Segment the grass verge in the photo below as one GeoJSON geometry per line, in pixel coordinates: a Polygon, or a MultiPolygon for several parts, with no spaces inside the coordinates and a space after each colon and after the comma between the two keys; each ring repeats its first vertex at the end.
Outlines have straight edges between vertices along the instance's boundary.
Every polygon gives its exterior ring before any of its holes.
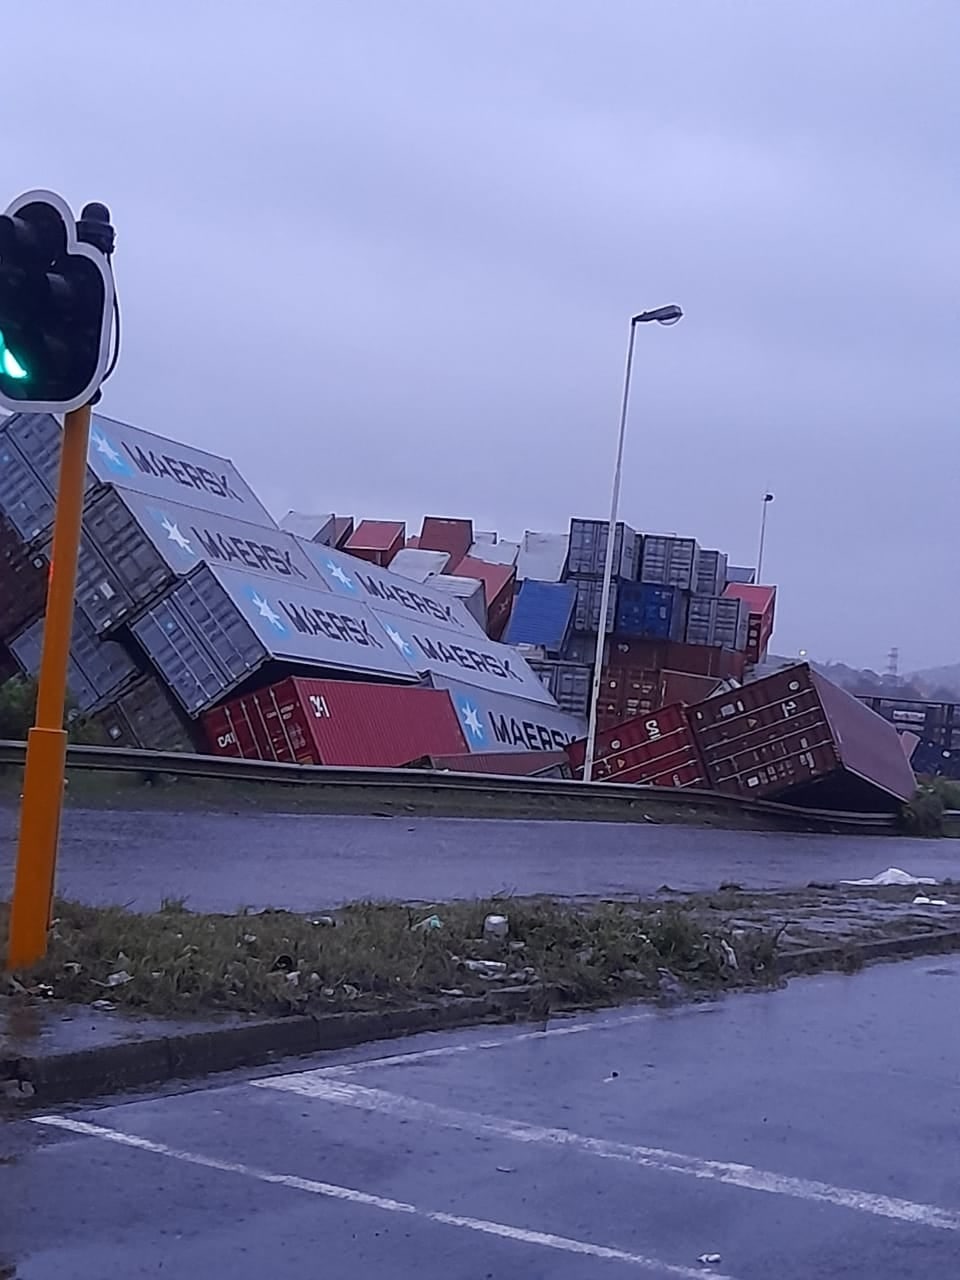
{"type": "MultiPolygon", "coordinates": [[[[771,981],[776,943],[772,929],[730,927],[716,921],[706,923],[695,907],[679,903],[565,903],[546,900],[499,899],[419,907],[361,902],[324,916],[275,911],[221,915],[192,913],[176,901],[151,914],[58,901],[49,954],[43,962],[12,980],[13,995],[73,1003],[105,1000],[118,1009],[168,1016],[222,1012],[270,1015],[403,1006],[423,999],[483,993],[499,986],[522,983],[541,988],[545,1005],[604,1004],[637,997],[688,995],[771,981]],[[484,937],[484,921],[490,914],[508,917],[505,937],[484,937]]],[[[0,903],[0,948],[5,948],[8,907],[0,903]]]]}

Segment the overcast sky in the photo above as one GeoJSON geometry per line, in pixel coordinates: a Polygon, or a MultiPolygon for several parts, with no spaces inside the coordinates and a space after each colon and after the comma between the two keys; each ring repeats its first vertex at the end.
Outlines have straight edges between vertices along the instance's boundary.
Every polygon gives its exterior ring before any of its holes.
{"type": "Polygon", "coordinates": [[[105,393],[104,412],[233,457],[276,515],[291,507],[415,521],[423,514],[464,515],[509,537],[607,511],[628,315],[674,301],[687,313],[679,326],[640,330],[622,512],[638,528],[692,534],[742,563],[755,559],[762,494],[772,490],[765,577],[780,584],[776,650],[882,667],[893,644],[905,669],[960,659],[958,404],[960,400],[960,169],[957,73],[960,7],[954,0],[175,0],[160,5],[117,0],[36,0],[4,6],[3,181],[9,192],[51,186],[75,204],[102,198],[114,211],[124,326],[122,363],[105,393]]]}

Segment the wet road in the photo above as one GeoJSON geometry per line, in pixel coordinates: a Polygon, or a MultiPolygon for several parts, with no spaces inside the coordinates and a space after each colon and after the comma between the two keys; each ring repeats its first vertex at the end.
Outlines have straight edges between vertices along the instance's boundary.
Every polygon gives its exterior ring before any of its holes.
{"type": "MultiPolygon", "coordinates": [[[[428,901],[502,893],[621,894],[649,892],[666,883],[677,889],[713,888],[727,880],[749,887],[783,887],[836,878],[870,876],[890,865],[938,878],[960,878],[960,841],[930,841],[877,837],[840,837],[754,833],[660,825],[261,814],[255,815],[67,810],[62,827],[59,891],[90,903],[129,903],[143,909],[154,909],[164,897],[186,897],[194,910],[234,910],[239,906],[314,909],[360,898],[397,898],[428,901]]],[[[16,832],[16,810],[0,808],[0,896],[11,882],[16,832]]]]}
{"type": "Polygon", "coordinates": [[[551,1024],[546,1034],[524,1027],[441,1034],[298,1062],[295,1074],[255,1074],[177,1096],[137,1098],[6,1125],[7,1161],[0,1161],[1,1244],[21,1280],[227,1275],[236,1280],[322,1275],[337,1280],[514,1280],[725,1276],[740,1280],[883,1280],[954,1275],[960,1242],[959,962],[925,960],[797,981],[781,992],[731,996],[720,1003],[663,1013],[637,1007],[551,1024]]]}

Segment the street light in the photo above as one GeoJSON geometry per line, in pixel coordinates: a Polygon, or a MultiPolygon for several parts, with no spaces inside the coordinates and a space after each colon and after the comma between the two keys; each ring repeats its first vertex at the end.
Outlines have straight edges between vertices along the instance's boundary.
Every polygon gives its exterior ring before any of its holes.
{"type": "Polygon", "coordinates": [[[762,502],[762,511],[759,544],[756,577],[756,581],[758,584],[762,583],[762,572],[765,538],[767,514],[768,505],[774,500],[774,495],[769,492],[765,492],[762,502]]]}
{"type": "Polygon", "coordinates": [[[611,592],[615,544],[615,533],[618,514],[624,447],[636,328],[638,324],[654,321],[664,325],[673,325],[681,319],[683,313],[678,305],[669,305],[631,316],[619,424],[616,458],[613,480],[609,526],[601,595],[597,640],[583,772],[583,781],[590,782],[592,775],[604,647],[606,638],[606,622],[611,592]]]}

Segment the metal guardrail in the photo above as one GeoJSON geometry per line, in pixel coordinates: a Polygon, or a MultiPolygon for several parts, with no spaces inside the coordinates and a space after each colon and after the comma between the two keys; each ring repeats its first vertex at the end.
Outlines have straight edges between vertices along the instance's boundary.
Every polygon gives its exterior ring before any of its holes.
{"type": "MultiPolygon", "coordinates": [[[[143,772],[227,782],[247,782],[324,787],[346,791],[368,789],[382,793],[392,791],[409,799],[414,793],[441,792],[453,798],[457,795],[496,794],[534,802],[567,801],[567,807],[579,801],[599,802],[630,821],[645,802],[666,802],[700,809],[786,820],[795,825],[805,822],[833,829],[894,830],[897,818],[890,814],[865,814],[800,808],[770,801],[742,798],[714,791],[595,782],[412,769],[319,766],[248,760],[238,758],[105,747],[70,745],[67,754],[67,768],[98,771],[143,772]]],[[[27,747],[22,742],[0,741],[0,765],[23,766],[27,747]]]]}

